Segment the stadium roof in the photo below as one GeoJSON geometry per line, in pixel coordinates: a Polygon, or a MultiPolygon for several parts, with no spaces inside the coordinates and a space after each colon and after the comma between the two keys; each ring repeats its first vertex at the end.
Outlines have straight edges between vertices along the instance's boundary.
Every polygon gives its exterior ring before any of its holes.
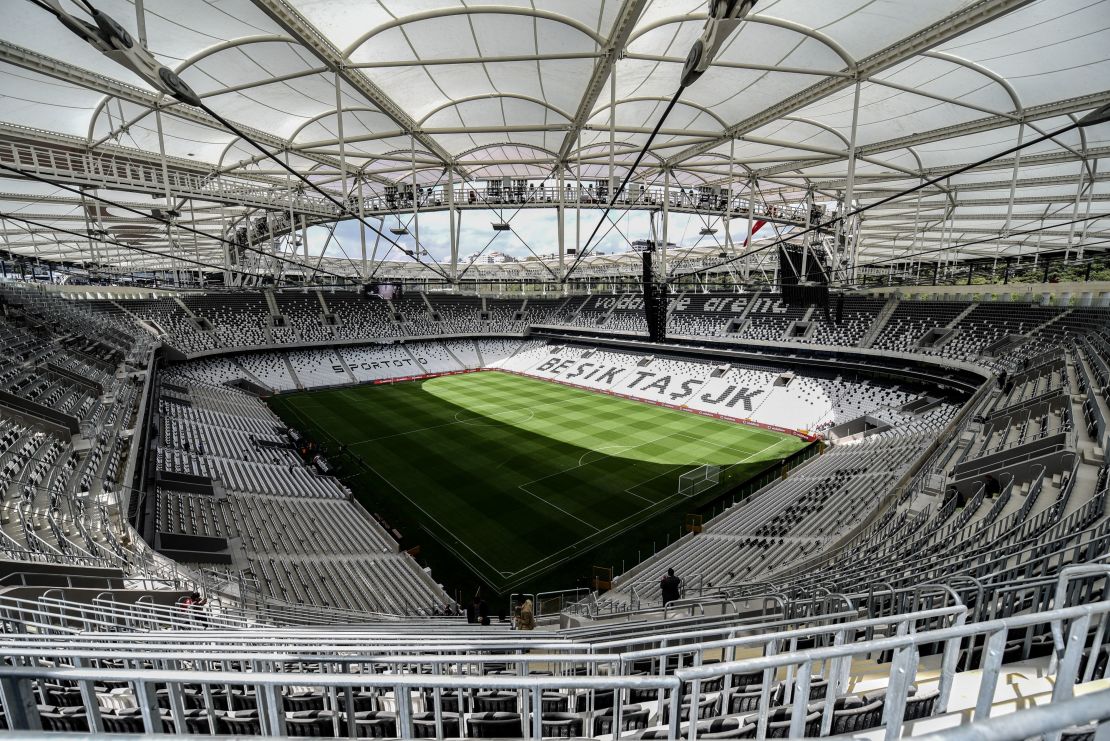
{"type": "MultiPolygon", "coordinates": [[[[434,183],[470,181],[499,177],[597,180],[625,173],[678,86],[684,58],[706,22],[705,0],[189,0],[97,0],[92,4],[117,20],[197,91],[206,105],[335,196],[378,194],[393,183],[434,183]]],[[[854,132],[854,198],[861,205],[1066,125],[1110,99],[1110,0],[761,0],[703,77],[683,93],[632,180],[652,184],[669,168],[673,183],[687,187],[733,183],[768,203],[797,204],[811,189],[817,202],[835,201],[848,186],[854,132]]],[[[22,170],[0,172],[0,209],[3,219],[4,249],[45,259],[116,264],[139,269],[175,264],[166,254],[222,266],[226,244],[184,230],[185,225],[215,236],[233,234],[236,223],[264,208],[325,224],[335,209],[201,109],[176,102],[77,38],[32,0],[6,0],[0,34],[0,163],[22,170]],[[93,195],[178,217],[174,228],[93,200],[93,195]]],[[[1024,254],[1110,239],[1110,219],[1089,219],[1108,210],[1110,175],[1097,168],[1110,150],[1110,123],[1061,135],[867,213],[860,228],[862,263],[1003,235],[1001,239],[945,253],[952,258],[1024,254]]],[[[335,273],[352,274],[358,262],[328,257],[321,264],[335,273]]],[[[523,269],[483,264],[485,273],[523,269]]],[[[61,0],[67,11],[84,12],[73,0],[61,0]]]]}

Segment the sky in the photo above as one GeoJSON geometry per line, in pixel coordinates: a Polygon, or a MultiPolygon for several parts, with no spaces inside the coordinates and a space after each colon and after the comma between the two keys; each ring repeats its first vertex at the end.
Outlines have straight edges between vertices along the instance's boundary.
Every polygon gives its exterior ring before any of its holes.
{"type": "MultiPolygon", "coordinates": [[[[534,253],[541,256],[556,253],[558,248],[556,209],[520,209],[507,208],[499,212],[482,209],[466,209],[458,211],[457,218],[461,219],[459,246],[460,262],[474,253],[484,251],[483,258],[496,250],[522,260],[534,253]],[[513,231],[494,232],[491,222],[508,221],[513,231]]],[[[616,227],[602,226],[590,253],[603,252],[607,254],[629,251],[631,241],[650,238],[649,211],[614,211],[609,214],[616,227]]],[[[449,220],[447,210],[423,212],[419,219],[420,243],[437,261],[448,262],[450,255],[449,220]]],[[[675,213],[670,215],[668,241],[683,247],[712,245],[714,237],[698,235],[707,222],[701,215],[675,213]]],[[[326,252],[329,257],[361,259],[360,224],[356,219],[340,222],[326,252]]],[[[386,218],[384,234],[407,249],[414,249],[415,228],[411,212],[401,215],[401,223],[408,225],[409,235],[395,236],[387,230],[399,224],[396,216],[386,218]]],[[[581,213],[581,244],[585,244],[603,212],[597,209],[583,209],[581,213]]],[[[308,235],[310,255],[316,255],[329,236],[325,227],[311,227],[308,235]]],[[[565,214],[565,244],[569,250],[576,245],[576,213],[568,208],[565,214]]],[[[744,217],[732,219],[732,237],[735,242],[743,241],[748,223],[744,217]]],[[[389,259],[402,259],[402,255],[383,238],[379,241],[378,260],[382,258],[383,250],[392,249],[389,259]]],[[[714,218],[711,225],[718,230],[714,238],[723,243],[725,235],[721,220],[714,218]]],[[[367,229],[368,257],[372,255],[376,235],[367,229]]],[[[769,226],[757,232],[756,239],[773,233],[769,226]]],[[[371,225],[378,226],[378,219],[369,219],[371,225]]]]}

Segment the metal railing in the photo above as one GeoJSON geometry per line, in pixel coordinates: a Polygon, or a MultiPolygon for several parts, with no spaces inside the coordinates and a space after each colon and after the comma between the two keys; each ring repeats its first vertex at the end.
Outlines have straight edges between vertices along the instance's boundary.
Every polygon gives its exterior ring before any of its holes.
{"type": "MultiPolygon", "coordinates": [[[[934,713],[946,713],[963,646],[981,640],[980,684],[971,718],[975,723],[990,718],[1008,634],[1047,627],[1065,636],[1053,684],[1052,701],[1072,698],[1092,628],[1099,646],[1110,611],[1110,600],[1040,613],[970,624],[964,622],[967,608],[956,606],[898,616],[780,630],[690,643],[680,634],[668,637],[668,645],[616,653],[604,643],[591,645],[587,653],[563,642],[553,654],[538,640],[501,640],[512,648],[499,651],[493,641],[443,643],[430,646],[410,635],[394,637],[406,641],[405,653],[361,639],[362,648],[349,653],[329,642],[291,649],[283,637],[271,644],[278,652],[213,645],[201,635],[185,633],[162,636],[165,641],[195,638],[196,646],[159,648],[155,635],[129,652],[125,644],[73,649],[48,639],[31,637],[32,645],[24,649],[17,640],[4,647],[14,666],[0,668],[0,694],[13,730],[38,730],[34,680],[75,684],[83,694],[90,731],[104,728],[94,697],[97,682],[126,682],[133,685],[147,733],[161,731],[156,690],[165,687],[170,719],[182,729],[185,685],[199,686],[215,729],[212,693],[226,687],[253,688],[257,699],[259,729],[270,736],[286,733],[283,689],[308,687],[323,690],[336,724],[353,720],[353,692],[369,691],[394,712],[400,738],[414,737],[414,722],[430,725],[437,737],[465,737],[470,715],[444,711],[445,691],[457,698],[474,691],[500,691],[517,694],[521,737],[542,738],[544,692],[585,698],[584,728],[589,735],[598,716],[591,705],[601,691],[612,691],[612,726],[615,739],[627,735],[621,721],[635,692],[668,738],[694,738],[705,731],[682,716],[685,707],[692,717],[703,695],[713,694],[728,709],[734,677],[763,673],[758,702],[742,720],[753,725],[756,739],[768,736],[774,682],[783,678],[783,707],[789,707],[789,737],[802,737],[812,719],[810,688],[815,676],[828,685],[820,708],[822,732],[831,730],[836,699],[846,691],[854,659],[890,656],[886,685],[884,738],[899,738],[903,731],[902,719],[922,654],[941,654],[934,713]],[[886,628],[882,637],[856,640],[878,621],[886,628]],[[287,668],[296,661],[312,663],[316,673],[287,668]],[[487,664],[515,674],[482,675],[487,664]],[[645,665],[653,667],[648,675],[629,673],[645,665]],[[527,673],[540,667],[553,672],[550,676],[527,673]],[[737,655],[755,651],[761,655],[737,659],[737,655]],[[42,666],[41,658],[50,658],[54,666],[42,666]],[[116,666],[95,666],[103,658],[116,666]],[[799,647],[819,639],[811,649],[799,647]]],[[[228,635],[231,640],[261,640],[267,635],[228,635]]],[[[100,636],[80,636],[76,641],[96,641],[100,636]]]]}
{"type": "MultiPolygon", "coordinates": [[[[520,208],[537,207],[555,207],[561,203],[566,207],[605,207],[610,196],[604,187],[597,189],[587,184],[577,187],[569,184],[561,190],[557,187],[537,187],[533,184],[506,188],[488,188],[483,183],[449,188],[445,183],[419,188],[417,192],[403,189],[363,197],[363,212],[381,213],[412,212],[415,203],[420,210],[445,209],[452,201],[456,209],[470,208],[489,209],[500,207],[520,208]]],[[[753,218],[800,224],[806,223],[807,209],[802,205],[790,206],[750,200],[741,196],[677,188],[671,188],[668,207],[672,210],[717,213],[729,212],[736,217],[746,216],[751,208],[753,218]]],[[[615,205],[623,208],[662,209],[667,197],[665,188],[658,186],[628,188],[618,198],[615,205]]],[[[832,218],[819,209],[817,216],[823,219],[832,218]]],[[[352,205],[357,205],[357,198],[351,198],[352,205]]]]}
{"type": "Polygon", "coordinates": [[[325,218],[334,218],[339,214],[334,206],[322,198],[309,196],[276,184],[237,178],[219,173],[201,174],[175,169],[165,171],[158,165],[106,153],[69,151],[27,142],[0,141],[0,162],[45,176],[63,176],[67,179],[92,185],[113,186],[126,190],[163,193],[167,190],[180,195],[186,194],[220,201],[286,210],[291,209],[325,218]]]}

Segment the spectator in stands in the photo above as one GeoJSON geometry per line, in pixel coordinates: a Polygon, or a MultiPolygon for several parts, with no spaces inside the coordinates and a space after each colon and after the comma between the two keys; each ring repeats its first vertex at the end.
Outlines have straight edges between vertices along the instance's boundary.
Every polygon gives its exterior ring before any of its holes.
{"type": "Polygon", "coordinates": [[[535,626],[535,621],[533,609],[533,603],[531,599],[527,599],[522,605],[517,616],[516,624],[517,630],[533,630],[535,626]]]}
{"type": "Polygon", "coordinates": [[[194,622],[201,624],[202,626],[207,624],[207,615],[205,609],[207,602],[199,593],[194,591],[180,600],[179,605],[185,612],[187,618],[194,622]]]}
{"type": "Polygon", "coordinates": [[[671,602],[678,600],[680,596],[679,592],[681,583],[681,579],[676,576],[673,568],[669,568],[667,572],[666,576],[662,577],[660,583],[662,601],[665,606],[671,602]]]}
{"type": "Polygon", "coordinates": [[[476,624],[489,625],[490,621],[487,602],[481,596],[480,589],[475,594],[472,601],[466,610],[467,622],[476,624]]]}

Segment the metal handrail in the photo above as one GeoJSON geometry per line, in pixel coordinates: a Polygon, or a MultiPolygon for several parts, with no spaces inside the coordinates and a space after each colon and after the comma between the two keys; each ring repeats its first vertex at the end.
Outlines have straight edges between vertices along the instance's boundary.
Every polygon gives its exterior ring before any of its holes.
{"type": "MultiPolygon", "coordinates": [[[[29,679],[76,682],[88,698],[95,682],[130,681],[137,688],[147,732],[154,732],[159,721],[153,689],[165,683],[172,715],[179,724],[184,682],[203,686],[244,685],[256,687],[263,733],[278,735],[285,732],[281,690],[293,684],[325,688],[377,688],[390,693],[397,705],[398,731],[402,738],[412,737],[413,690],[431,689],[438,735],[442,736],[441,690],[507,690],[522,693],[522,736],[540,739],[541,694],[546,690],[614,690],[616,738],[621,736],[619,714],[625,692],[636,689],[657,692],[668,709],[667,737],[676,739],[681,731],[680,702],[697,708],[702,682],[720,677],[763,671],[765,691],[756,712],[757,738],[766,737],[771,683],[779,669],[797,670],[793,695],[790,737],[802,737],[809,703],[809,678],[815,666],[825,666],[830,683],[822,713],[823,722],[830,722],[844,669],[854,657],[892,652],[886,700],[889,718],[901,719],[921,645],[944,645],[937,704],[938,712],[946,712],[962,640],[984,637],[991,650],[984,653],[981,682],[973,720],[988,719],[999,675],[1006,632],[1051,623],[1069,623],[1068,639],[1053,692],[1053,699],[1065,699],[1072,691],[1089,626],[1110,613],[1110,600],[1096,603],[980,623],[961,623],[954,607],[945,609],[958,620],[954,626],[924,631],[900,630],[886,637],[857,642],[853,640],[858,622],[823,627],[837,636],[831,645],[779,654],[773,647],[783,643],[787,633],[747,637],[766,646],[764,656],[682,668],[665,675],[548,676],[397,673],[275,673],[273,662],[256,658],[240,672],[202,668],[170,669],[57,668],[32,665],[0,667],[0,690],[12,728],[36,730],[35,698],[29,679]]],[[[505,659],[525,670],[529,662],[551,657],[510,654],[490,655],[491,660],[505,659]]],[[[885,738],[899,738],[903,724],[894,721],[886,723],[885,738]]],[[[99,727],[99,710],[93,702],[86,710],[92,727],[99,727]]],[[[697,739],[697,722],[692,719],[685,727],[688,739],[697,739]]],[[[462,658],[474,665],[476,657],[468,652],[462,658]]],[[[181,667],[170,654],[166,666],[181,667]]],[[[327,657],[324,662],[341,661],[346,657],[327,657]]],[[[158,655],[145,654],[160,665],[158,655]]],[[[689,650],[679,644],[673,651],[689,650]]],[[[410,664],[421,660],[409,655],[410,664]]]]}

